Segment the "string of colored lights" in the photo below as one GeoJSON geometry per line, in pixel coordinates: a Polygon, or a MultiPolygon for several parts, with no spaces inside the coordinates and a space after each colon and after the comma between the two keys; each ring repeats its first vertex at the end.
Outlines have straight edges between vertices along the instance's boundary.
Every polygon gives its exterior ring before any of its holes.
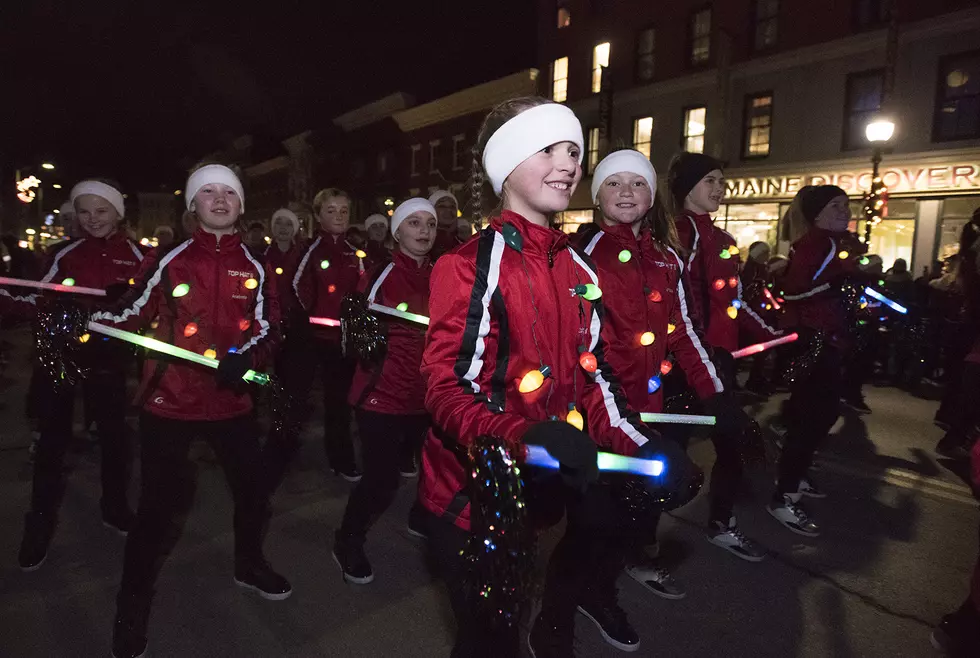
{"type": "Polygon", "coordinates": [[[0,285],[13,285],[61,292],[65,292],[98,296],[106,296],[105,290],[74,285],[74,280],[69,278],[64,280],[61,284],[48,283],[36,281],[5,277],[0,277],[0,285]]]}
{"type": "Polygon", "coordinates": [[[767,350],[773,347],[793,342],[799,338],[798,334],[794,332],[786,336],[784,336],[768,341],[751,345],[732,352],[732,357],[736,359],[746,356],[759,353],[767,350]]]}
{"type": "MultiPolygon", "coordinates": [[[[597,466],[600,471],[615,472],[621,472],[639,475],[655,477],[661,476],[666,468],[662,460],[652,460],[630,457],[600,451],[597,456],[597,466]]],[[[535,445],[526,445],[526,464],[545,468],[558,469],[560,465],[543,446],[535,445]]]]}
{"type": "MultiPolygon", "coordinates": [[[[217,359],[200,354],[151,338],[90,321],[87,326],[89,331],[119,339],[145,348],[212,368],[217,369],[219,364],[217,359]]],[[[262,385],[269,383],[269,375],[249,369],[242,378],[247,381],[262,385]]]]}
{"type": "Polygon", "coordinates": [[[641,420],[646,423],[658,423],[683,424],[713,426],[716,422],[715,416],[705,415],[675,414],[667,413],[640,413],[641,420]]]}
{"type": "Polygon", "coordinates": [[[905,314],[909,311],[906,307],[890,299],[871,287],[865,287],[864,292],[865,294],[878,300],[893,310],[901,314],[905,314]]]}

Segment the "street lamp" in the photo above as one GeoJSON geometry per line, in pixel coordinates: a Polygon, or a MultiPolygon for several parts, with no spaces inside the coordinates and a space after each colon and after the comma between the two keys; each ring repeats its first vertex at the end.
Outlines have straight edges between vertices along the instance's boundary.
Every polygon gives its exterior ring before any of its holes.
{"type": "Polygon", "coordinates": [[[880,223],[884,210],[887,189],[883,183],[879,171],[879,166],[882,159],[882,152],[884,147],[894,134],[895,126],[894,122],[884,117],[876,117],[866,125],[866,137],[873,147],[872,161],[873,169],[870,190],[866,196],[864,210],[866,222],[864,244],[869,245],[873,226],[880,223]]]}
{"type": "Polygon", "coordinates": [[[56,167],[52,164],[46,162],[41,164],[41,167],[46,170],[54,170],[55,168],[56,167]]]}

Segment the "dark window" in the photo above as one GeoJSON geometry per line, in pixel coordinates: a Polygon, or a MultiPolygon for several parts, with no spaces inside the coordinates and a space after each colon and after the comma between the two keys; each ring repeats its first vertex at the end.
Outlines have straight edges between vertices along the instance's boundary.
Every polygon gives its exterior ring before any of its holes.
{"type": "Polygon", "coordinates": [[[969,53],[961,53],[941,59],[939,70],[938,91],[934,120],[934,141],[980,138],[980,50],[969,53]]]}
{"type": "Polygon", "coordinates": [[[706,63],[710,58],[711,26],[711,8],[705,8],[691,13],[689,28],[690,50],[690,64],[696,66],[706,63]]]}
{"type": "Polygon", "coordinates": [[[756,0],[754,22],[754,50],[761,51],[774,47],[777,41],[778,29],[779,0],[756,0]]]}
{"type": "Polygon", "coordinates": [[[853,149],[867,146],[868,142],[865,133],[867,124],[880,109],[882,100],[883,74],[881,70],[850,74],[847,78],[846,89],[843,149],[853,149]]]}
{"type": "Polygon", "coordinates": [[[772,110],[773,96],[771,92],[765,93],[746,96],[744,112],[744,126],[743,159],[765,157],[770,154],[770,144],[772,121],[772,110]]]}
{"type": "Polygon", "coordinates": [[[636,59],[635,75],[638,82],[648,82],[652,80],[654,76],[655,66],[655,54],[656,34],[654,28],[650,28],[639,31],[637,36],[636,59]]]}
{"type": "Polygon", "coordinates": [[[854,18],[855,26],[859,29],[867,29],[879,27],[885,24],[888,20],[888,0],[854,0],[854,18]]]}
{"type": "Polygon", "coordinates": [[[569,0],[558,0],[557,7],[557,28],[560,29],[570,26],[571,16],[569,6],[569,0]]]}

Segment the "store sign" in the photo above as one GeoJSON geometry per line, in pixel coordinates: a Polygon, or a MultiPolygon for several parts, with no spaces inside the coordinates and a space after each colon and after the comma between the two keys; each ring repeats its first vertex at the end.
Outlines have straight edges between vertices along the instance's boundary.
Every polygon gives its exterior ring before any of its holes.
{"type": "MultiPolygon", "coordinates": [[[[727,197],[732,200],[766,198],[792,198],[801,187],[808,185],[837,185],[853,196],[858,196],[870,189],[872,174],[870,170],[842,172],[822,172],[776,176],[727,179],[727,197]]],[[[911,193],[928,193],[975,190],[980,191],[980,163],[964,163],[944,166],[882,167],[879,173],[890,194],[911,193]]]]}

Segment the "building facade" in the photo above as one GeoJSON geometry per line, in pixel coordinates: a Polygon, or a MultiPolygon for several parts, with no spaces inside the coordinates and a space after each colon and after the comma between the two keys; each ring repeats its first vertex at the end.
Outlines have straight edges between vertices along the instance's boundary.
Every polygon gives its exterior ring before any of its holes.
{"type": "Polygon", "coordinates": [[[663,179],[671,156],[682,150],[703,151],[727,162],[728,196],[716,219],[744,245],[763,239],[784,253],[789,246],[779,241],[779,222],[795,192],[805,184],[834,183],[850,194],[857,215],[871,181],[871,145],[864,136],[870,119],[887,114],[897,128],[884,150],[881,173],[888,190],[887,215],[871,235],[871,251],[881,255],[887,267],[897,258],[905,258],[915,271],[953,252],[960,228],[980,201],[980,8],[971,0],[937,0],[928,4],[901,0],[828,0],[812,3],[766,0],[685,1],[655,4],[639,1],[539,0],[539,66],[544,73],[543,92],[575,109],[588,133],[586,176],[563,219],[567,230],[593,219],[588,177],[601,155],[618,146],[632,146],[648,154],[663,179]]]}

